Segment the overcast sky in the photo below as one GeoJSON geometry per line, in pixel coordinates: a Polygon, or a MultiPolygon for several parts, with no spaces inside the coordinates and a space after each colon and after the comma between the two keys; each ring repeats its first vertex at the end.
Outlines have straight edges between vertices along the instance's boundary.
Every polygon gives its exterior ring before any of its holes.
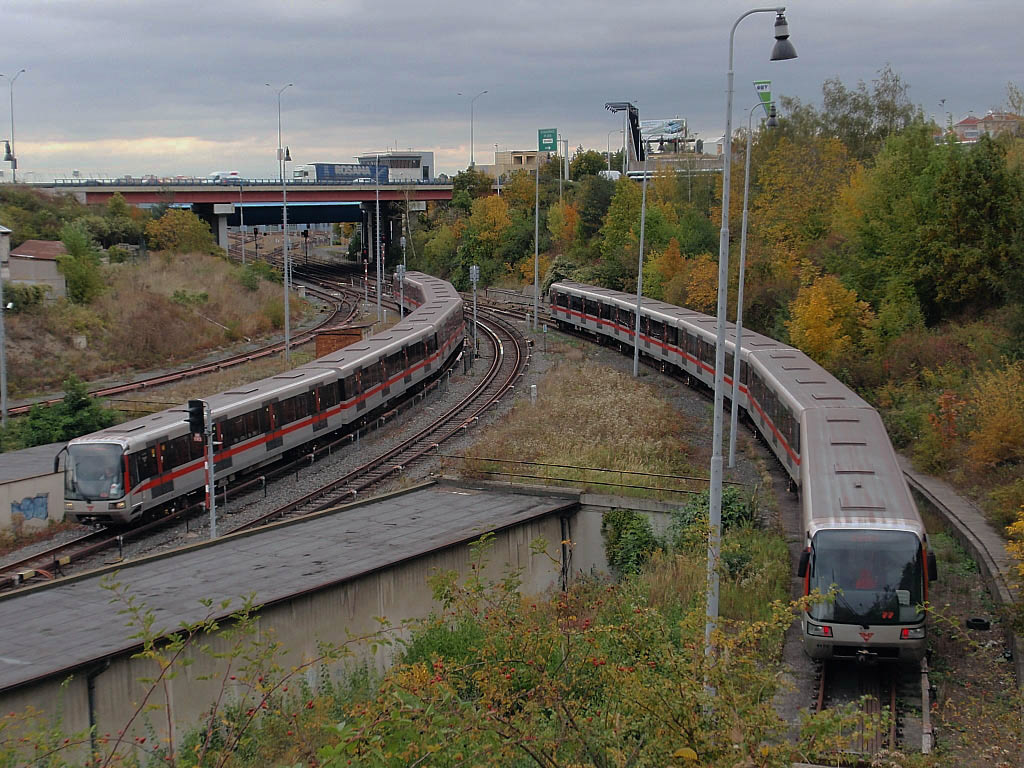
{"type": "MultiPolygon", "coordinates": [[[[684,116],[691,131],[708,140],[723,132],[729,31],[736,18],[755,4],[730,0],[565,0],[553,1],[385,0],[4,0],[0,14],[0,72],[9,75],[26,68],[13,87],[19,179],[47,179],[79,169],[84,176],[205,174],[226,169],[250,177],[276,177],[277,99],[271,87],[295,83],[282,94],[283,135],[295,162],[351,162],[355,154],[394,148],[434,151],[438,170],[452,172],[466,167],[470,157],[470,98],[485,89],[474,105],[475,160],[490,164],[495,149],[535,149],[538,128],[557,127],[572,145],[603,150],[620,142],[621,118],[604,110],[605,101],[635,102],[643,119],[684,116]]],[[[910,98],[930,116],[947,110],[956,118],[1005,105],[1007,81],[1024,86],[1023,0],[795,0],[786,8],[798,60],[772,63],[773,14],[756,14],[742,21],[736,33],[734,126],[756,100],[752,80],[772,79],[774,92],[819,104],[823,80],[836,76],[851,88],[861,79],[870,82],[887,63],[911,86],[910,98]]],[[[0,79],[0,139],[10,135],[8,78],[0,79]]]]}

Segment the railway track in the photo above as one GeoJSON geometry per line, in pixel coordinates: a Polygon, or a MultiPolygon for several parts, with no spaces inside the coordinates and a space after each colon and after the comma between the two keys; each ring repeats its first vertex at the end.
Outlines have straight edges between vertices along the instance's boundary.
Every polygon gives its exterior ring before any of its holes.
{"type": "Polygon", "coordinates": [[[828,709],[842,707],[855,708],[857,713],[848,720],[851,730],[844,739],[852,764],[868,764],[873,756],[884,750],[895,751],[905,747],[928,754],[934,744],[930,720],[930,690],[926,659],[919,667],[909,667],[899,664],[820,662],[816,665],[816,691],[812,707],[816,715],[828,709]]]}
{"type": "Polygon", "coordinates": [[[477,386],[463,399],[423,429],[346,474],[305,495],[236,528],[232,532],[254,528],[282,519],[298,517],[325,510],[369,494],[414,463],[435,452],[442,443],[460,434],[474,424],[486,410],[497,404],[504,395],[513,390],[529,364],[529,351],[525,340],[515,328],[497,316],[480,318],[479,329],[491,343],[493,351],[488,369],[477,386]]]}

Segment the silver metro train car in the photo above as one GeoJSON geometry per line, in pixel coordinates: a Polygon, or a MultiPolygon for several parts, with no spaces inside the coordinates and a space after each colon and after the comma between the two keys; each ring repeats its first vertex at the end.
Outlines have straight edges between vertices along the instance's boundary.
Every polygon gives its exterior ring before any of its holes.
{"type": "MultiPolygon", "coordinates": [[[[272,461],[301,446],[307,446],[386,407],[433,376],[462,349],[465,324],[462,299],[450,283],[421,273],[409,272],[404,281],[405,304],[412,310],[402,321],[383,332],[297,368],[208,397],[217,443],[214,459],[216,479],[229,478],[272,461]]],[[[138,521],[152,511],[170,507],[205,486],[204,441],[189,432],[186,407],[182,405],[71,440],[64,450],[65,516],[72,521],[127,525],[138,521]]]]}
{"type": "MultiPolygon", "coordinates": [[[[834,599],[816,603],[801,618],[805,651],[814,658],[918,660],[924,653],[926,627],[922,605],[927,599],[928,583],[936,577],[935,557],[927,548],[927,535],[879,415],[870,405],[799,350],[759,334],[743,330],[738,404],[784,467],[801,499],[805,545],[798,569],[806,591],[834,592],[834,599]]],[[[717,318],[654,300],[642,299],[639,342],[642,355],[688,379],[713,389],[717,318]]],[[[550,311],[560,327],[585,333],[627,349],[634,347],[636,296],[572,282],[557,282],[549,288],[550,311]]],[[[735,353],[735,325],[727,326],[725,381],[731,392],[735,353]]]]}

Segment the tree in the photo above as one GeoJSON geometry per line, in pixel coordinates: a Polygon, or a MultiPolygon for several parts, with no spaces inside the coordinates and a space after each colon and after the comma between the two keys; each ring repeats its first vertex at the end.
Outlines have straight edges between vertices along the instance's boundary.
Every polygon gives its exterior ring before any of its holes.
{"type": "Polygon", "coordinates": [[[453,202],[457,193],[463,192],[467,194],[471,201],[491,194],[494,181],[486,174],[472,167],[458,173],[453,180],[453,202]]]}
{"type": "Polygon", "coordinates": [[[784,117],[780,119],[779,134],[799,143],[811,137],[833,138],[842,142],[853,159],[863,161],[875,156],[887,137],[899,133],[915,122],[923,122],[923,114],[909,101],[909,85],[887,64],[873,81],[871,89],[861,80],[854,89],[848,89],[837,77],[826,80],[822,87],[823,105],[821,111],[796,99],[784,97],[780,99],[784,117]]]}
{"type": "Polygon", "coordinates": [[[118,417],[116,413],[104,407],[89,395],[85,384],[72,374],[63,384],[65,395],[62,401],[51,406],[34,405],[25,420],[18,420],[13,428],[17,442],[26,447],[64,441],[117,424],[118,417]]]}
{"type": "Polygon", "coordinates": [[[61,238],[67,252],[58,257],[58,266],[65,278],[68,298],[73,304],[88,304],[101,294],[104,288],[104,282],[100,272],[99,256],[89,235],[82,226],[67,223],[61,230],[61,238]]]}
{"type": "Polygon", "coordinates": [[[547,224],[548,229],[559,248],[563,250],[567,249],[576,237],[579,227],[579,212],[575,204],[566,202],[567,203],[556,203],[548,209],[547,224]]]}
{"type": "Polygon", "coordinates": [[[213,254],[219,251],[209,227],[203,220],[190,211],[179,209],[169,209],[159,219],[149,222],[146,227],[146,233],[151,249],[180,253],[202,253],[213,254]]]}
{"type": "Polygon", "coordinates": [[[521,169],[513,172],[502,186],[501,195],[513,209],[523,212],[528,211],[532,213],[535,201],[535,180],[532,174],[521,169]]]}
{"type": "Polygon", "coordinates": [[[582,180],[576,190],[576,199],[580,213],[579,232],[580,238],[584,241],[588,241],[596,235],[600,230],[609,207],[616,187],[612,181],[598,176],[588,176],[582,180]]]}
{"type": "Polygon", "coordinates": [[[835,275],[823,275],[801,288],[791,307],[791,319],[788,324],[792,343],[825,367],[835,364],[855,348],[864,339],[874,323],[874,316],[868,304],[858,299],[856,292],[844,287],[835,275]]]}
{"type": "Polygon", "coordinates": [[[570,163],[570,177],[574,180],[580,180],[585,177],[597,175],[601,171],[606,169],[606,165],[605,156],[601,153],[594,150],[577,151],[570,163]]]}

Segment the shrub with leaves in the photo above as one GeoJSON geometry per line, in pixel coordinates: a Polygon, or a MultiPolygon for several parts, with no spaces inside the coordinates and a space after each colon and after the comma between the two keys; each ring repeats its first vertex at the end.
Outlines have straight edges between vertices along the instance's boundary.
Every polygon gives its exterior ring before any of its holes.
{"type": "Polygon", "coordinates": [[[602,517],[601,533],[605,543],[606,558],[613,571],[620,576],[637,574],[653,553],[661,544],[653,532],[650,521],[644,514],[632,510],[616,508],[605,513],[602,517]]]}

